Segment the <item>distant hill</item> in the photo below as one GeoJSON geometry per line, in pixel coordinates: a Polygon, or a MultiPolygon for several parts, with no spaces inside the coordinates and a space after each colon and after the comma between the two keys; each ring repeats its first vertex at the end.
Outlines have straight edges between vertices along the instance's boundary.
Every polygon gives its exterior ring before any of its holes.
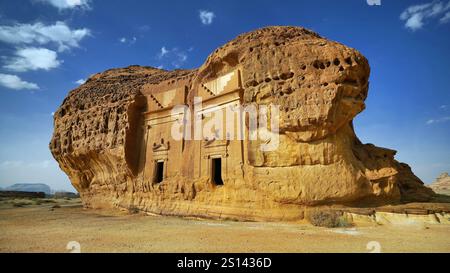
{"type": "Polygon", "coordinates": [[[433,183],[428,186],[434,190],[432,191],[434,191],[439,194],[450,195],[450,177],[448,173],[442,173],[433,183]]]}
{"type": "Polygon", "coordinates": [[[12,191],[31,192],[43,192],[46,194],[51,194],[51,189],[48,185],[41,183],[18,183],[2,189],[0,190],[7,191],[12,191]]]}

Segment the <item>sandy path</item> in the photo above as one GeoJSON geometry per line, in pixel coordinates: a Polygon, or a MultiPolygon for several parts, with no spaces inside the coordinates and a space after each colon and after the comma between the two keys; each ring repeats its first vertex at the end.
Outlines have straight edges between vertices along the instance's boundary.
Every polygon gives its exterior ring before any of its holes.
{"type": "Polygon", "coordinates": [[[130,215],[113,212],[86,210],[79,207],[66,207],[50,210],[51,205],[17,208],[0,208],[0,252],[68,252],[65,247],[70,240],[80,242],[82,252],[369,252],[366,247],[370,241],[379,242],[382,252],[450,252],[450,225],[374,226],[370,226],[347,229],[331,229],[314,227],[304,223],[260,223],[205,220],[138,215],[130,215]]]}

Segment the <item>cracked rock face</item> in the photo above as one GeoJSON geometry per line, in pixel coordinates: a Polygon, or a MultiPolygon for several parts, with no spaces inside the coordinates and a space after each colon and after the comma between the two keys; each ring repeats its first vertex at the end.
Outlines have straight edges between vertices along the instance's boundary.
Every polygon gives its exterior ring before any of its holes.
{"type": "MultiPolygon", "coordinates": [[[[404,201],[427,201],[433,194],[412,172],[409,166],[394,159],[395,151],[361,143],[355,135],[352,123],[353,118],[364,109],[369,86],[370,67],[366,58],[356,50],[326,39],[311,31],[297,27],[268,27],[241,35],[213,52],[199,69],[170,71],[138,66],[110,70],[94,75],[84,84],[71,92],[55,114],[55,128],[50,147],[53,155],[78,191],[86,207],[111,207],[134,208],[153,213],[258,220],[264,219],[281,220],[301,218],[304,207],[324,204],[367,205],[394,203],[404,201]],[[226,75],[232,71],[236,71],[241,103],[258,105],[273,104],[279,105],[280,114],[279,127],[279,148],[273,151],[260,151],[255,143],[249,140],[228,144],[224,162],[224,186],[216,187],[202,164],[203,142],[185,141],[177,151],[177,141],[169,139],[170,145],[162,139],[156,148],[148,140],[149,136],[155,138],[144,114],[152,111],[151,103],[156,103],[159,111],[171,102],[158,101],[161,92],[167,90],[186,91],[185,104],[191,107],[193,99],[204,84],[226,75]],[[154,174],[154,165],[150,153],[161,147],[170,151],[166,163],[179,162],[175,172],[168,169],[164,182],[156,184],[147,174],[154,174]]],[[[225,100],[218,96],[212,99],[225,100]]]]}

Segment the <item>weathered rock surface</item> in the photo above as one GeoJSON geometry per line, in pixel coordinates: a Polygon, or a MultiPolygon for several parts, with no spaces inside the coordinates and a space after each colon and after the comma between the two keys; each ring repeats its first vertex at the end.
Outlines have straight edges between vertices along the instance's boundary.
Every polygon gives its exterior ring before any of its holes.
{"type": "Polygon", "coordinates": [[[450,175],[447,173],[442,173],[429,187],[435,192],[439,194],[450,195],[450,175]]]}
{"type": "Polygon", "coordinates": [[[395,151],[360,142],[355,134],[352,123],[353,118],[364,109],[369,85],[369,64],[365,57],[356,50],[326,39],[311,31],[297,27],[268,27],[241,35],[215,51],[198,70],[184,70],[168,71],[147,67],[134,66],[106,71],[90,77],[86,83],[71,92],[55,114],[53,137],[50,144],[51,152],[78,191],[86,207],[110,207],[135,208],[152,213],[260,220],[264,219],[281,220],[302,218],[305,206],[330,204],[367,205],[397,203],[407,201],[428,201],[433,194],[413,173],[409,166],[394,159],[395,151]],[[174,121],[169,111],[175,104],[185,104],[192,110],[196,96],[202,96],[207,105],[217,105],[236,102],[236,98],[243,104],[260,106],[271,103],[280,106],[279,147],[272,151],[260,151],[258,141],[246,140],[221,141],[212,139],[178,141],[171,138],[170,128],[160,124],[174,121]],[[211,160],[216,157],[222,158],[223,186],[214,182],[211,160]],[[157,162],[164,162],[163,183],[157,182],[157,162]]]}

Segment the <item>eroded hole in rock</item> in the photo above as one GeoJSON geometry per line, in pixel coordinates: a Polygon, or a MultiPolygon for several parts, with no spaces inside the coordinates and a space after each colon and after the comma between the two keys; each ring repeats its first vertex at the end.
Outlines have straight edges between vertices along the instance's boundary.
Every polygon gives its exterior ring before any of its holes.
{"type": "Polygon", "coordinates": [[[254,87],[258,85],[258,82],[256,80],[252,80],[246,83],[247,88],[248,87],[254,87]]]}
{"type": "Polygon", "coordinates": [[[280,79],[285,80],[292,78],[294,75],[294,73],[293,72],[289,72],[287,73],[283,73],[280,75],[280,79]]]}
{"type": "Polygon", "coordinates": [[[352,59],[349,57],[348,56],[345,60],[345,61],[348,65],[352,65],[352,59]]]}
{"type": "Polygon", "coordinates": [[[336,58],[333,60],[333,64],[336,66],[340,65],[340,62],[338,58],[336,58]]]}
{"type": "Polygon", "coordinates": [[[351,79],[347,79],[343,81],[343,84],[354,86],[358,86],[358,84],[356,80],[351,79]]]}
{"type": "Polygon", "coordinates": [[[313,67],[317,69],[319,69],[320,66],[319,61],[314,61],[313,63],[313,67]]]}

